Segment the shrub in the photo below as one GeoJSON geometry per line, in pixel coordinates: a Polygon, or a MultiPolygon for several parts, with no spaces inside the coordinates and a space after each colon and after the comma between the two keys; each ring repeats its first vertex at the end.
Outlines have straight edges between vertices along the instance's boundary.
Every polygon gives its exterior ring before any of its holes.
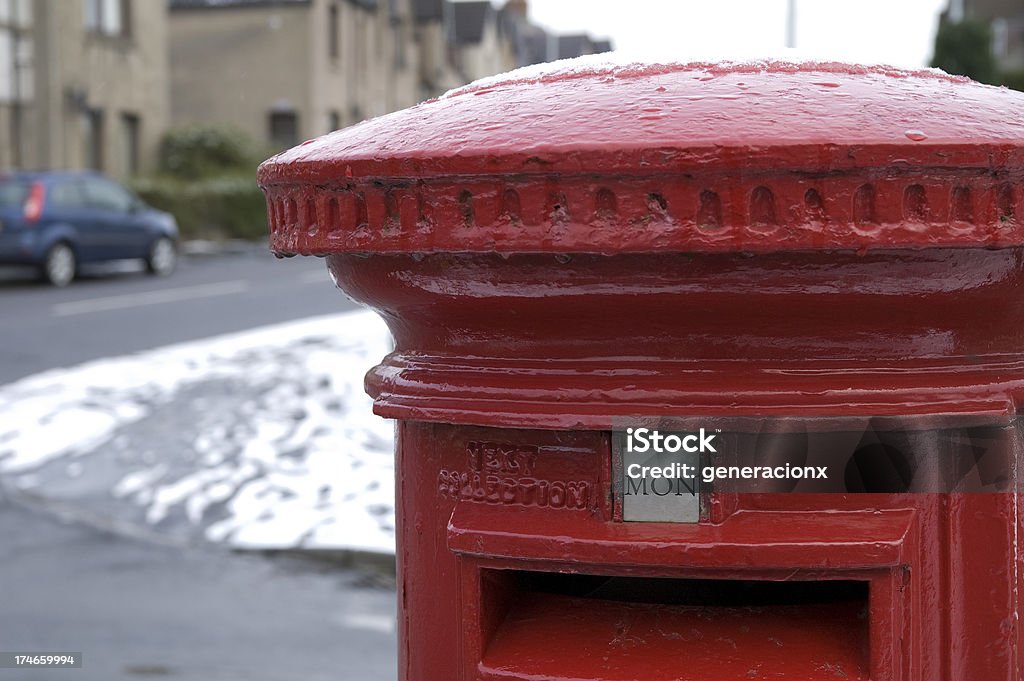
{"type": "Polygon", "coordinates": [[[230,126],[199,125],[172,129],[161,140],[159,160],[160,172],[157,176],[138,178],[132,182],[133,188],[144,201],[156,208],[170,212],[177,218],[183,239],[221,239],[226,238],[259,239],[267,236],[266,204],[262,193],[256,185],[255,174],[259,161],[269,154],[243,132],[230,126]]]}
{"type": "Polygon", "coordinates": [[[159,159],[160,169],[162,173],[185,179],[194,179],[227,173],[254,172],[259,162],[266,154],[243,132],[232,127],[207,125],[182,127],[169,131],[161,142],[159,159]]]}
{"type": "Polygon", "coordinates": [[[264,196],[258,187],[253,173],[228,175],[193,181],[186,181],[168,176],[141,178],[133,182],[133,188],[143,200],[153,207],[170,212],[175,216],[184,239],[259,239],[267,237],[266,203],[264,196]]]}
{"type": "Polygon", "coordinates": [[[1013,70],[1009,71],[1004,71],[1002,75],[1002,84],[1003,84],[1012,89],[1024,91],[1024,70],[1013,70]]]}
{"type": "Polygon", "coordinates": [[[978,21],[966,20],[956,23],[941,20],[935,39],[934,54],[931,65],[939,68],[951,74],[964,75],[982,83],[993,84],[998,81],[999,75],[996,63],[992,53],[992,35],[988,26],[978,21]]]}

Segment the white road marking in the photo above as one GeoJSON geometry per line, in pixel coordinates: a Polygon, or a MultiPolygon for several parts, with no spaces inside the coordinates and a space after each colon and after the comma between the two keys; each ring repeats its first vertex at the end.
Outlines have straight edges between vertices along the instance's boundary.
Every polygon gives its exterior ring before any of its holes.
{"type": "Polygon", "coordinates": [[[347,628],[363,630],[389,634],[395,632],[396,624],[394,616],[390,615],[368,614],[349,614],[345,613],[335,618],[338,623],[347,628]]]}
{"type": "Polygon", "coordinates": [[[325,269],[321,270],[316,270],[302,273],[299,277],[300,283],[305,284],[332,282],[331,281],[330,273],[325,269]]]}
{"type": "Polygon", "coordinates": [[[166,289],[61,303],[52,306],[52,314],[59,317],[144,306],[242,293],[249,289],[249,283],[244,280],[233,280],[209,284],[166,289]]]}

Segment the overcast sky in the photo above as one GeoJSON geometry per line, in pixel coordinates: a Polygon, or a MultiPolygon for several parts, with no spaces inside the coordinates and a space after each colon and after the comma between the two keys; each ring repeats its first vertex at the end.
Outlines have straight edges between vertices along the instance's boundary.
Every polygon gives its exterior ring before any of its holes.
{"type": "MultiPolygon", "coordinates": [[[[588,31],[596,37],[610,37],[618,50],[640,56],[684,59],[688,58],[777,54],[785,47],[787,0],[530,0],[530,13],[535,22],[559,32],[588,31]]],[[[863,62],[884,63],[910,68],[923,67],[930,60],[938,13],[946,6],[946,0],[797,0],[796,44],[801,55],[863,62]]]]}

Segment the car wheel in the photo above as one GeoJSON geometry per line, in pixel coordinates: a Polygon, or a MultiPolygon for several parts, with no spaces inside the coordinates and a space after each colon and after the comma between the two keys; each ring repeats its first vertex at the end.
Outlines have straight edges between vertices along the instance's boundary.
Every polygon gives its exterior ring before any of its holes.
{"type": "Polygon", "coordinates": [[[177,253],[175,245],[171,240],[165,237],[161,237],[154,242],[146,259],[147,270],[152,274],[159,276],[165,276],[171,273],[175,269],[177,260],[177,253]]]}
{"type": "Polygon", "coordinates": [[[42,275],[47,282],[56,287],[63,287],[68,285],[74,278],[77,266],[75,254],[69,245],[63,242],[59,242],[51,247],[47,253],[42,266],[42,275]]]}

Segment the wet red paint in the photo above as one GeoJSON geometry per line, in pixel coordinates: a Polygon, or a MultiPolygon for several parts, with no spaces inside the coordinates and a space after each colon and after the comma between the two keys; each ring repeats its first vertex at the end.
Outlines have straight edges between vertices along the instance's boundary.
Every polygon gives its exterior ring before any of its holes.
{"type": "MultiPolygon", "coordinates": [[[[1024,395],[1024,95],[941,75],[826,64],[699,65],[595,68],[498,80],[321,138],[267,161],[258,175],[268,200],[275,252],[325,255],[341,289],[382,313],[395,335],[396,349],[366,376],[377,413],[399,420],[397,476],[401,680],[500,679],[842,679],[972,681],[1021,679],[1019,511],[1017,497],[1005,494],[741,495],[714,499],[705,521],[692,525],[622,522],[611,488],[609,428],[623,416],[911,416],[926,428],[1006,421],[1024,395]],[[806,598],[732,603],[729,595],[796,581],[806,586],[806,598]],[[656,595],[642,578],[674,578],[670,596],[656,595]]],[[[1018,436],[1008,428],[994,433],[1019,455],[1018,436]]]]}

